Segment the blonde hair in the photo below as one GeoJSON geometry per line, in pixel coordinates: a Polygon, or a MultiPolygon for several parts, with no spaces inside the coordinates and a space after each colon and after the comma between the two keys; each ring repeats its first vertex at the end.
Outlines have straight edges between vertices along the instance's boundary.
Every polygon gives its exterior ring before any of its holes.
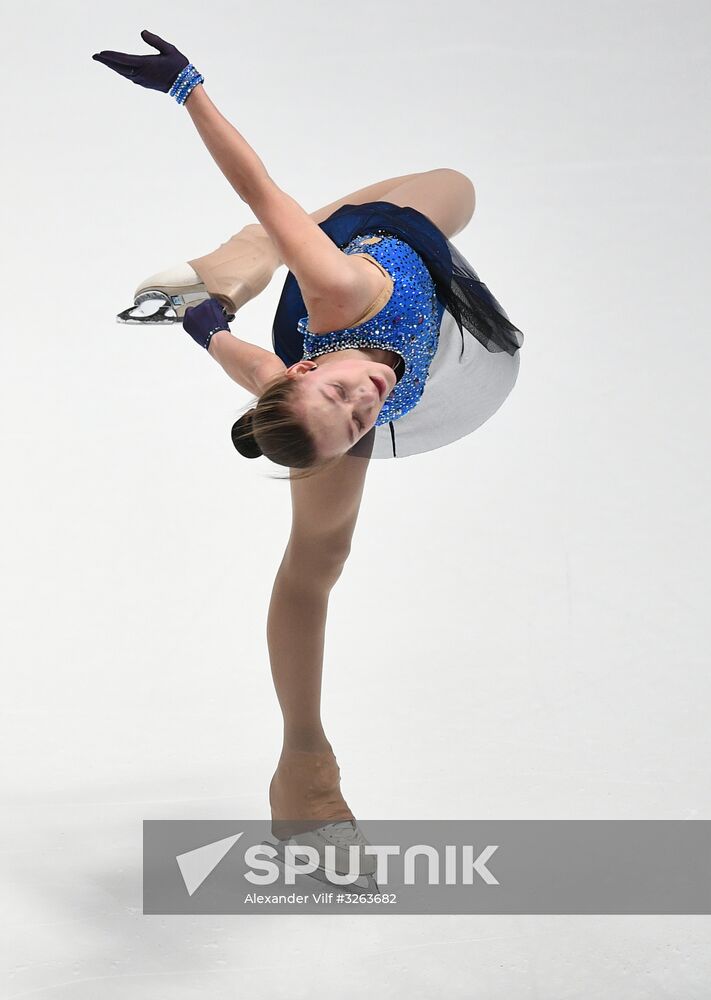
{"type": "Polygon", "coordinates": [[[259,397],[253,397],[246,412],[234,423],[231,432],[232,442],[238,452],[248,458],[256,458],[264,455],[276,464],[304,470],[301,474],[292,472],[289,476],[269,476],[276,479],[305,479],[340,462],[343,454],[322,460],[317,459],[317,445],[314,436],[297,415],[294,406],[297,381],[284,374],[279,374],[272,379],[259,397]]]}

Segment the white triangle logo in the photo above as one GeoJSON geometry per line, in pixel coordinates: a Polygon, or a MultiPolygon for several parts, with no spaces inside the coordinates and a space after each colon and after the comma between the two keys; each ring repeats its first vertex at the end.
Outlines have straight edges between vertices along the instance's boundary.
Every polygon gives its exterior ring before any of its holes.
{"type": "Polygon", "coordinates": [[[241,832],[233,836],[216,841],[177,856],[175,856],[188,893],[191,896],[202,884],[243,834],[241,832]]]}

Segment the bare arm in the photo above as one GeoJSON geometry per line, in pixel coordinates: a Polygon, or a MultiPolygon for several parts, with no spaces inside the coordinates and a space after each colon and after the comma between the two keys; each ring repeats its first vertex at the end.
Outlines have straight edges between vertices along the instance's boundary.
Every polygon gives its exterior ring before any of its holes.
{"type": "Polygon", "coordinates": [[[235,337],[227,330],[221,330],[213,334],[207,351],[222,367],[231,378],[254,395],[260,396],[266,383],[275,376],[286,371],[286,366],[274,353],[235,337]]]}
{"type": "Polygon", "coordinates": [[[363,270],[331,240],[305,210],[273,181],[261,159],[238,131],[216,108],[201,84],[194,88],[184,104],[205,145],[222,172],[240,198],[248,204],[274,244],[281,259],[295,275],[307,306],[325,300],[348,308],[352,295],[361,296],[363,270]]]}
{"type": "Polygon", "coordinates": [[[204,86],[201,84],[194,88],[184,105],[205,145],[222,172],[241,199],[250,205],[261,184],[269,179],[269,175],[263,162],[254,150],[237,130],[220,112],[207,95],[204,86]]]}

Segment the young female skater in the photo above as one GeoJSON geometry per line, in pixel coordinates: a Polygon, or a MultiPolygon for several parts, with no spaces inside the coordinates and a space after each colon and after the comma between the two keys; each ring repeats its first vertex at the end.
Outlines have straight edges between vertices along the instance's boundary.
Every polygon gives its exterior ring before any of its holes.
{"type": "MultiPolygon", "coordinates": [[[[211,253],[153,276],[139,285],[133,306],[118,317],[128,323],[178,322],[255,400],[232,428],[232,443],[246,457],[264,456],[288,468],[293,509],[291,533],[275,582],[268,614],[267,635],[273,678],[284,721],[283,749],[269,789],[273,833],[281,840],[292,837],[316,847],[323,858],[326,844],[335,845],[338,870],[347,870],[347,846],[366,843],[340,790],[340,771],[319,714],[327,602],[349,553],[370,457],[403,457],[433,449],[468,434],[496,411],[515,384],[522,334],[450,241],[471,219],[476,201],[472,181],[454,169],[442,168],[390,178],[357,191],[309,215],[275,183],[257,154],[211,102],[202,85],[203,77],[174,46],[145,30],[143,37],[160,54],[139,56],[105,50],[92,57],[141,86],[171,94],[185,106],[204,143],[233,188],[258,219],[211,253]],[[277,267],[284,262],[289,270],[273,322],[273,353],[232,336],[227,325],[239,308],[266,287],[277,267]]],[[[367,875],[372,859],[362,856],[361,871],[367,875]]]]}

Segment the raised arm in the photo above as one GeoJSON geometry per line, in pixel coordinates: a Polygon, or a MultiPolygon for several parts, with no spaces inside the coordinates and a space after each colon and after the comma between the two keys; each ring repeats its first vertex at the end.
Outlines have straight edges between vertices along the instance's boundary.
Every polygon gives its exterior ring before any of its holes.
{"type": "Polygon", "coordinates": [[[307,212],[272,180],[261,159],[238,131],[220,112],[209,98],[203,85],[199,83],[188,96],[185,106],[203,141],[220,169],[240,198],[248,204],[276,247],[281,259],[294,274],[306,303],[345,296],[344,305],[348,305],[348,296],[360,282],[362,273],[320,228],[307,212]]]}
{"type": "Polygon", "coordinates": [[[338,248],[296,201],[279,188],[269,175],[262,161],[241,135],[217,109],[207,95],[202,84],[203,76],[173,44],[144,29],[141,37],[158,51],[160,55],[141,55],[105,50],[92,57],[139,86],[168,93],[185,106],[206,146],[223,173],[239,196],[250,206],[276,247],[281,259],[295,275],[307,305],[324,299],[337,306],[348,308],[353,300],[358,301],[363,291],[363,272],[356,262],[338,248]]]}

